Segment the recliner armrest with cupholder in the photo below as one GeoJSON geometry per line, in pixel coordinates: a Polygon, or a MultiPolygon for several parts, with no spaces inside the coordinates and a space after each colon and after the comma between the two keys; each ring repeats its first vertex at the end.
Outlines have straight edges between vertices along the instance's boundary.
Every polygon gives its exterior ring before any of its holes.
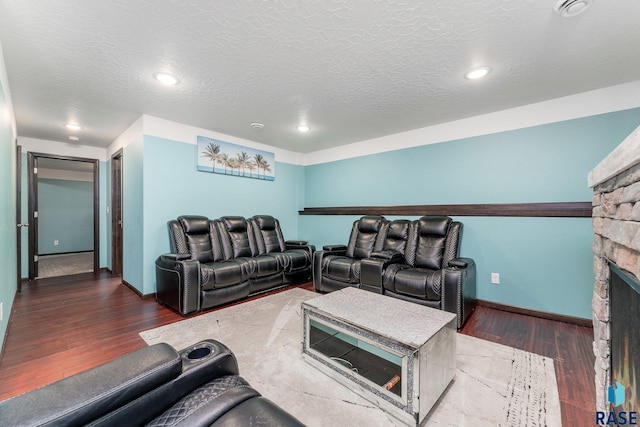
{"type": "Polygon", "coordinates": [[[261,395],[239,376],[236,358],[229,348],[216,340],[205,340],[179,352],[165,342],[149,346],[87,371],[76,374],[30,392],[0,402],[0,426],[80,426],[89,424],[93,426],[160,425],[167,427],[173,425],[208,426],[231,421],[241,422],[251,419],[266,425],[303,426],[301,422],[261,395]]]}

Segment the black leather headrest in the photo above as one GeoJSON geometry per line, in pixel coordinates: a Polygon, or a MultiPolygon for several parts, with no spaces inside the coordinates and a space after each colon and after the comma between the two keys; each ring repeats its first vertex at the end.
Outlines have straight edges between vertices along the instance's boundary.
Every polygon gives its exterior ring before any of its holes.
{"type": "Polygon", "coordinates": [[[272,216],[264,215],[258,215],[253,217],[255,220],[260,230],[274,230],[276,227],[276,220],[272,216]]]}
{"type": "Polygon", "coordinates": [[[450,225],[452,221],[451,217],[443,216],[422,216],[418,221],[418,233],[421,235],[433,235],[446,236],[450,225]]]}
{"type": "Polygon", "coordinates": [[[389,223],[389,228],[387,234],[387,239],[403,240],[407,239],[410,222],[409,220],[396,220],[389,223]]]}
{"type": "Polygon", "coordinates": [[[230,232],[239,232],[246,231],[247,228],[246,219],[242,217],[238,216],[227,216],[221,217],[226,229],[230,232]]]}
{"type": "Polygon", "coordinates": [[[358,230],[362,232],[378,232],[380,229],[383,222],[384,218],[380,216],[363,216],[359,221],[358,230]]]}
{"type": "Polygon", "coordinates": [[[179,216],[178,220],[184,230],[186,234],[201,234],[209,232],[209,220],[207,217],[201,216],[187,215],[189,216],[179,216]]]}

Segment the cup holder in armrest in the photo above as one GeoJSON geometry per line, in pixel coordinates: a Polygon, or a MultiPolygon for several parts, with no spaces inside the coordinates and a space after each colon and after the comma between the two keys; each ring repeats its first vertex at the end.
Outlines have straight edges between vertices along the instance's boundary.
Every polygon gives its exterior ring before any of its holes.
{"type": "Polygon", "coordinates": [[[211,358],[217,353],[215,345],[210,342],[204,341],[193,345],[181,351],[180,352],[183,364],[183,368],[186,369],[191,366],[201,363],[211,358]]]}
{"type": "Polygon", "coordinates": [[[208,356],[212,351],[213,350],[209,347],[201,347],[192,350],[186,354],[187,358],[190,360],[196,360],[201,359],[208,356]]]}

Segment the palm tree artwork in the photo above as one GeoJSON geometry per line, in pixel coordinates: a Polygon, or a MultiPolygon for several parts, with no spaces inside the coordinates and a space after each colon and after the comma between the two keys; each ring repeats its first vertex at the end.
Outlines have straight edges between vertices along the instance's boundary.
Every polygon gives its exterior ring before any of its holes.
{"type": "Polygon", "coordinates": [[[246,168],[250,171],[249,172],[250,177],[253,177],[253,171],[256,170],[257,166],[256,164],[253,160],[249,160],[246,164],[246,168]]]}
{"type": "Polygon", "coordinates": [[[254,154],[254,159],[257,166],[258,172],[258,176],[260,173],[260,169],[262,168],[265,161],[264,157],[260,154],[256,154],[255,156],[254,154]]]}
{"type": "Polygon", "coordinates": [[[197,167],[197,171],[211,172],[219,174],[247,177],[257,179],[273,181],[276,177],[272,166],[275,162],[275,158],[273,153],[268,152],[222,141],[207,137],[197,136],[197,143],[198,154],[197,167]]]}
{"type": "Polygon", "coordinates": [[[237,154],[237,160],[238,164],[242,169],[243,175],[241,176],[246,176],[245,173],[246,168],[248,160],[250,159],[248,154],[244,151],[241,151],[243,152],[237,154]]]}
{"type": "Polygon", "coordinates": [[[229,165],[229,159],[230,161],[228,154],[224,153],[221,153],[219,157],[219,161],[224,167],[224,174],[227,174],[227,169],[229,165]]]}
{"type": "Polygon", "coordinates": [[[211,142],[205,147],[204,152],[202,152],[200,156],[208,158],[212,163],[212,170],[215,171],[215,165],[218,160],[219,160],[220,146],[211,142]]]}

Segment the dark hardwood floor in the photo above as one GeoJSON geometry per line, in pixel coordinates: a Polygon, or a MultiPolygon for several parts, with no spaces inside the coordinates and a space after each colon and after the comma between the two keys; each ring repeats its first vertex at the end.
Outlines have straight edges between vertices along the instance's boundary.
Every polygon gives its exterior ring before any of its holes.
{"type": "MultiPolygon", "coordinates": [[[[44,279],[23,285],[23,290],[15,299],[0,365],[0,401],[109,361],[146,345],[137,333],[145,330],[182,320],[180,315],[156,303],[153,299],[142,300],[122,283],[119,277],[112,278],[108,273],[93,274],[89,273],[67,277],[44,279]]],[[[564,426],[581,426],[594,425],[595,408],[594,359],[592,349],[593,331],[589,328],[482,307],[478,307],[461,332],[469,335],[543,355],[554,359],[564,426]]],[[[312,290],[311,283],[300,286],[312,290]]]]}

